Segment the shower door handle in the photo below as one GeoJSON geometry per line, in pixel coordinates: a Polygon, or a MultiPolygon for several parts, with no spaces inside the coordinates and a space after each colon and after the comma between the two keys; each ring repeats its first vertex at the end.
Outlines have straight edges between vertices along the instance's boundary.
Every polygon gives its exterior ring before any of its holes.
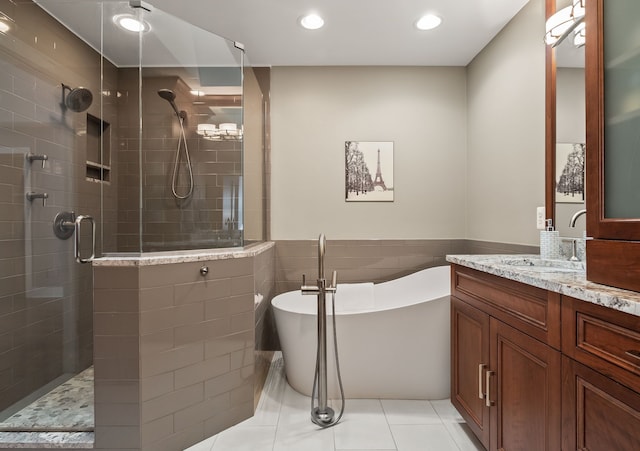
{"type": "Polygon", "coordinates": [[[88,215],[78,215],[77,217],[73,211],[62,211],[56,214],[53,223],[53,230],[55,235],[60,239],[65,240],[69,238],[75,233],[74,248],[74,253],[76,262],[84,264],[93,261],[95,254],[95,246],[96,226],[93,217],[88,215]],[[83,221],[88,221],[91,227],[91,253],[89,257],[85,258],[82,257],[80,248],[81,244],[81,226],[83,221]]]}
{"type": "Polygon", "coordinates": [[[95,222],[92,216],[86,215],[78,215],[74,221],[75,233],[75,243],[74,248],[75,258],[77,262],[82,264],[92,262],[95,256],[95,241],[96,229],[95,222]],[[81,245],[81,225],[83,221],[88,221],[91,226],[91,253],[89,257],[85,258],[81,257],[80,243],[81,245]]]}

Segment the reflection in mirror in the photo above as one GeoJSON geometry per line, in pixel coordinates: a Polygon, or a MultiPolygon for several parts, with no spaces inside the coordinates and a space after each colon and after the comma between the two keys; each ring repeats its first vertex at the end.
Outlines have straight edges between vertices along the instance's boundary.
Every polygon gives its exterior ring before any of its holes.
{"type": "MultiPolygon", "coordinates": [[[[585,229],[585,215],[578,219],[575,229],[568,226],[571,218],[576,212],[585,208],[584,197],[584,145],[586,138],[586,131],[584,57],[584,47],[576,47],[572,39],[566,39],[555,48],[556,56],[556,137],[555,196],[555,224],[562,237],[582,237],[585,229]]],[[[556,9],[560,9],[572,3],[569,0],[558,0],[556,9]]]]}

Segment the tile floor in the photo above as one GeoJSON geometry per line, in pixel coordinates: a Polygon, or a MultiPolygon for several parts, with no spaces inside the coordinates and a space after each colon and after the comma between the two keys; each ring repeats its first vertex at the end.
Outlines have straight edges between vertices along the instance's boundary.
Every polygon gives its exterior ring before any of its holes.
{"type": "Polygon", "coordinates": [[[345,450],[450,451],[473,451],[484,450],[448,400],[429,401],[415,400],[360,399],[347,400],[345,413],[340,423],[332,428],[320,429],[309,420],[310,399],[290,388],[285,379],[282,355],[276,352],[254,417],[191,447],[187,451],[340,451],[345,450]]]}

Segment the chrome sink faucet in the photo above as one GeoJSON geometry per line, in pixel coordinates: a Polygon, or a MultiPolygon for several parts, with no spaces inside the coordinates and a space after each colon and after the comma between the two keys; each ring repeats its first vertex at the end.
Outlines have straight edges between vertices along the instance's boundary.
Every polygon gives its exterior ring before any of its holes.
{"type": "Polygon", "coordinates": [[[579,217],[585,214],[586,214],[587,210],[586,209],[582,209],[582,210],[577,211],[572,217],[570,220],[569,227],[570,227],[574,228],[577,220],[579,217]]]}

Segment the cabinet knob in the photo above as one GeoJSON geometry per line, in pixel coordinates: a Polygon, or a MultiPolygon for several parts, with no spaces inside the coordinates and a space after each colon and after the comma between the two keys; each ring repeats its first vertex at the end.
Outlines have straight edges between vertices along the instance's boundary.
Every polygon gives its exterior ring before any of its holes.
{"type": "Polygon", "coordinates": [[[199,269],[200,273],[202,276],[206,276],[208,274],[209,270],[208,266],[204,265],[199,269]]]}

